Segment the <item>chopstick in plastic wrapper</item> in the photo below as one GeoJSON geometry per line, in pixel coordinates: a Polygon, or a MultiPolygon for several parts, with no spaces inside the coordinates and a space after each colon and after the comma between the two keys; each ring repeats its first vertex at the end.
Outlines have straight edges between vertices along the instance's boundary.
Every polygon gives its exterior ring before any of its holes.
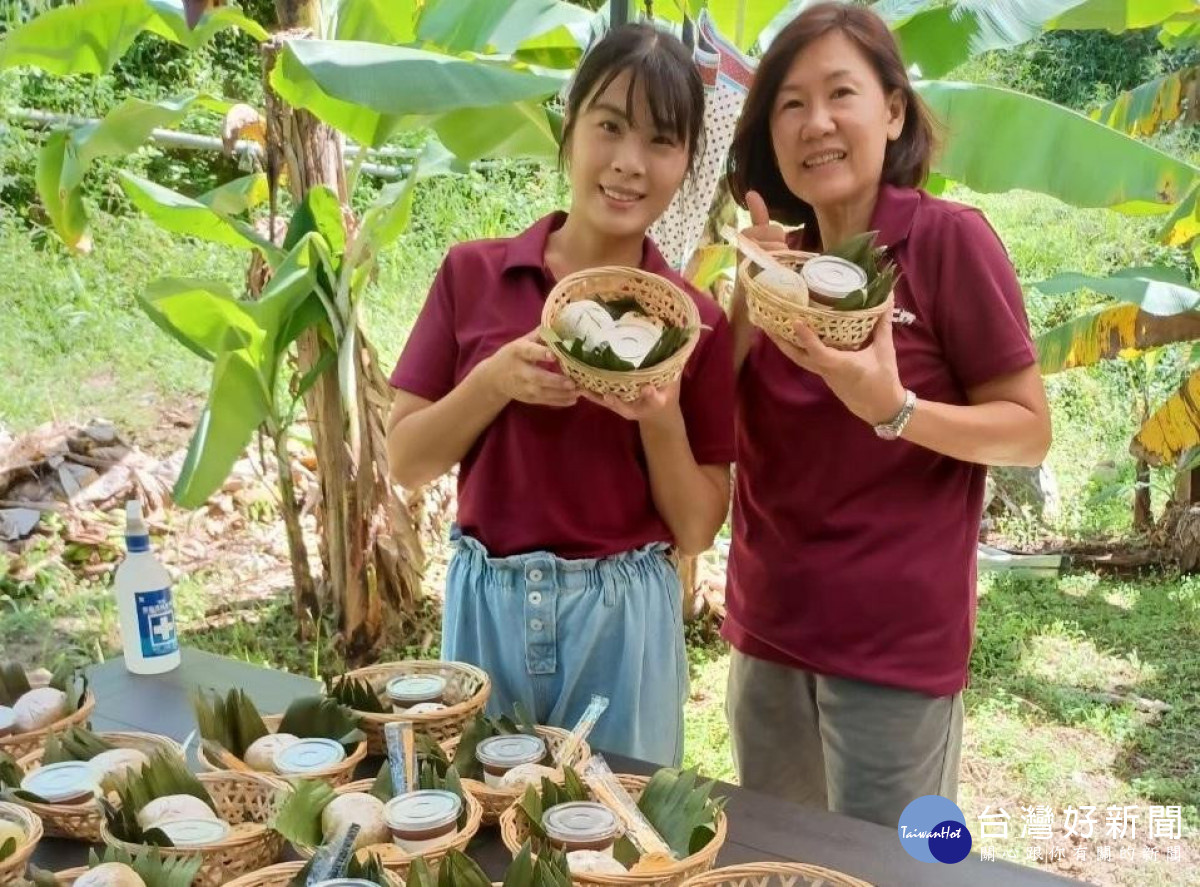
{"type": "Polygon", "coordinates": [[[571,732],[560,747],[555,757],[555,765],[560,769],[573,765],[584,742],[607,707],[609,703],[608,697],[593,694],[589,704],[571,732]]]}
{"type": "Polygon", "coordinates": [[[585,765],[581,775],[598,800],[618,815],[625,826],[625,834],[640,854],[640,859],[630,871],[643,872],[668,867],[676,861],[676,856],[671,848],[638,807],[634,800],[620,783],[602,755],[593,755],[585,765]]]}

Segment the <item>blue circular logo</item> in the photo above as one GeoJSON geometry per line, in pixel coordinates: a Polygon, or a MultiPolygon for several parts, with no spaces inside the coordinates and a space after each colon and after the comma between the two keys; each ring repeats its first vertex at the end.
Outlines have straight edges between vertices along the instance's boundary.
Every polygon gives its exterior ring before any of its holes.
{"type": "Polygon", "coordinates": [[[898,832],[901,843],[910,856],[922,862],[952,864],[960,861],[968,855],[972,846],[972,837],[965,824],[965,818],[960,808],[952,801],[937,795],[927,795],[916,799],[907,806],[900,817],[898,832]]]}

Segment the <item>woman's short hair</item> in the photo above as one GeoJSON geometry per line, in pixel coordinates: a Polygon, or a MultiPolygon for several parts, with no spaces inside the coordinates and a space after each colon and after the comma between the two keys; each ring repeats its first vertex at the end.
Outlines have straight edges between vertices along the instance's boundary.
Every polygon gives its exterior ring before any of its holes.
{"type": "Polygon", "coordinates": [[[783,179],[773,150],[770,128],[772,112],[777,95],[796,57],[810,44],[834,31],[842,33],[859,48],[878,76],[886,95],[901,92],[906,106],[905,122],[900,136],[887,144],[881,181],[897,186],[917,187],[926,181],[936,140],[933,117],[910,84],[895,38],[884,21],[867,7],[841,2],[823,2],[806,9],[780,32],[761,59],[736,129],[728,160],[728,183],[735,200],[744,207],[746,192],[756,191],[764,198],[773,220],[792,225],[813,221],[813,209],[790,191],[783,179]]]}

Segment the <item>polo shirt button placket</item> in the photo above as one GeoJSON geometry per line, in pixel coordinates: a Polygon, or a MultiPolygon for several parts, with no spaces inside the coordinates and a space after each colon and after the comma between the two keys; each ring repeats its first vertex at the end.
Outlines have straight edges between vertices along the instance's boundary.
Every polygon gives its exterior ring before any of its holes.
{"type": "Polygon", "coordinates": [[[552,674],[556,672],[556,627],[554,621],[556,595],[555,590],[553,565],[540,559],[529,562],[525,569],[524,636],[525,640],[527,669],[531,675],[552,674]]]}

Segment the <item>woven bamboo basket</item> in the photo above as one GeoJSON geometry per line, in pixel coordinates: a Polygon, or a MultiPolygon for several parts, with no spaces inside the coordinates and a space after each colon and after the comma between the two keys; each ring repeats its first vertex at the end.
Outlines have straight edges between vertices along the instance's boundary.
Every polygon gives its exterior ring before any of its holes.
{"type": "MultiPolygon", "coordinates": [[[[61,837],[93,843],[101,842],[101,827],[105,819],[99,801],[92,800],[81,804],[42,804],[25,801],[19,801],[42,819],[47,837],[61,837]]],[[[140,732],[102,732],[95,735],[117,748],[130,748],[142,751],[149,755],[162,751],[169,751],[183,758],[183,749],[178,743],[166,736],[140,732]]],[[[41,767],[44,748],[22,758],[18,763],[27,774],[41,767]]]]}
{"type": "MultiPolygon", "coordinates": [[[[465,794],[464,800],[467,812],[466,823],[457,834],[443,844],[420,854],[432,872],[436,874],[437,866],[452,848],[466,853],[467,846],[478,831],[482,822],[483,808],[479,801],[464,786],[465,794]]],[[[368,845],[358,850],[357,855],[361,857],[371,854],[378,856],[385,867],[400,878],[404,878],[414,857],[394,843],[368,845]]],[[[338,787],[335,791],[339,794],[358,792],[369,793],[374,780],[368,779],[354,782],[338,787]]],[[[302,858],[311,859],[317,848],[292,843],[292,847],[302,858]]]]}
{"type": "Polygon", "coordinates": [[[63,732],[72,727],[84,725],[90,717],[96,705],[95,695],[89,690],[85,695],[76,711],[42,729],[7,736],[0,739],[0,752],[18,760],[32,753],[42,751],[50,734],[63,732]]]}
{"type": "MultiPolygon", "coordinates": [[[[288,862],[271,866],[242,876],[226,883],[225,887],[285,887],[299,872],[305,864],[304,862],[288,862]]],[[[384,876],[385,883],[384,887],[404,887],[404,882],[390,871],[385,871],[384,876]]]]}
{"type": "MultiPolygon", "coordinates": [[[[703,849],[669,866],[653,872],[610,875],[571,872],[573,884],[585,887],[677,887],[687,880],[710,870],[727,837],[727,819],[725,811],[718,813],[715,835],[703,849]]],[[[516,856],[530,835],[528,820],[520,807],[514,804],[502,814],[500,821],[501,837],[507,848],[516,856]]],[[[649,777],[618,774],[617,779],[636,801],[649,782],[649,777]]]]}
{"type": "Polygon", "coordinates": [[[720,868],[692,878],[685,882],[686,887],[873,887],[868,883],[838,872],[821,867],[802,863],[759,863],[720,868]]]}
{"type": "MultiPolygon", "coordinates": [[[[751,268],[756,266],[747,258],[742,261],[739,270],[739,280],[745,291],[751,323],[771,334],[793,345],[799,345],[793,325],[798,321],[812,329],[826,346],[847,351],[859,350],[866,344],[879,318],[894,308],[894,295],[890,295],[881,306],[861,310],[837,310],[814,303],[803,305],[780,294],[777,290],[759,283],[751,268]]],[[[797,269],[816,254],[789,250],[780,250],[772,254],[784,265],[797,269]]]]}
{"type": "Polygon", "coordinates": [[[411,674],[437,674],[447,679],[446,708],[439,711],[415,714],[377,713],[354,711],[360,718],[360,727],[367,735],[369,754],[386,755],[386,745],[383,732],[387,722],[411,721],[415,731],[427,734],[439,743],[460,735],[469,721],[484,708],[491,691],[491,680],[483,670],[467,663],[423,660],[406,660],[368,666],[347,673],[348,677],[367,681],[386,705],[386,683],[394,677],[411,674]]]}
{"type": "Polygon", "coordinates": [[[606,301],[630,297],[636,298],[646,313],[690,331],[689,339],[675,354],[653,367],[624,371],[602,370],[588,365],[550,345],[551,349],[564,373],[583,389],[598,395],[613,395],[624,401],[636,401],[645,386],[661,387],[672,384],[681,378],[685,366],[699,339],[700,319],[697,305],[688,294],[665,278],[639,269],[619,266],[603,266],[573,273],[563,278],[552,290],[543,304],[541,326],[553,329],[559,312],[570,302],[598,297],[606,301]]]}
{"type": "Polygon", "coordinates": [[[0,819],[7,819],[19,825],[25,832],[26,840],[13,855],[0,862],[0,887],[8,887],[12,885],[23,884],[27,864],[43,834],[43,827],[40,819],[29,810],[19,805],[7,802],[0,802],[0,819]]]}
{"type": "MultiPolygon", "coordinates": [[[[159,849],[164,857],[201,855],[203,863],[193,883],[193,887],[218,887],[232,878],[265,867],[277,861],[284,847],[284,838],[269,826],[284,796],[292,787],[282,780],[264,775],[234,771],[199,773],[198,778],[213,799],[218,816],[233,826],[229,836],[217,843],[182,848],[164,847],[159,849]]],[[[132,854],[145,853],[149,847],[123,841],[112,835],[105,823],[100,832],[104,843],[132,854]]]]}
{"type": "MultiPolygon", "coordinates": [[[[353,752],[340,762],[325,768],[306,772],[301,776],[290,776],[282,775],[278,777],[293,782],[302,779],[321,780],[333,786],[344,785],[352,780],[355,768],[368,754],[368,740],[364,739],[358,743],[353,752]]],[[[197,758],[203,768],[209,771],[227,769],[209,756],[203,744],[197,746],[197,758]]],[[[262,718],[270,733],[277,732],[282,721],[282,715],[267,715],[262,718]]],[[[277,775],[271,772],[267,775],[277,775]]]]}
{"type": "MultiPolygon", "coordinates": [[[[462,782],[465,789],[479,801],[483,809],[482,825],[488,827],[496,825],[505,811],[524,794],[522,789],[509,790],[494,788],[482,781],[463,778],[462,782]]],[[[552,758],[570,735],[569,731],[560,728],[540,725],[535,727],[536,732],[546,741],[549,754],[552,758]]],[[[581,746],[574,765],[577,770],[591,757],[590,747],[585,741],[581,746]]],[[[442,748],[452,760],[461,737],[456,737],[443,743],[442,748]]]]}

